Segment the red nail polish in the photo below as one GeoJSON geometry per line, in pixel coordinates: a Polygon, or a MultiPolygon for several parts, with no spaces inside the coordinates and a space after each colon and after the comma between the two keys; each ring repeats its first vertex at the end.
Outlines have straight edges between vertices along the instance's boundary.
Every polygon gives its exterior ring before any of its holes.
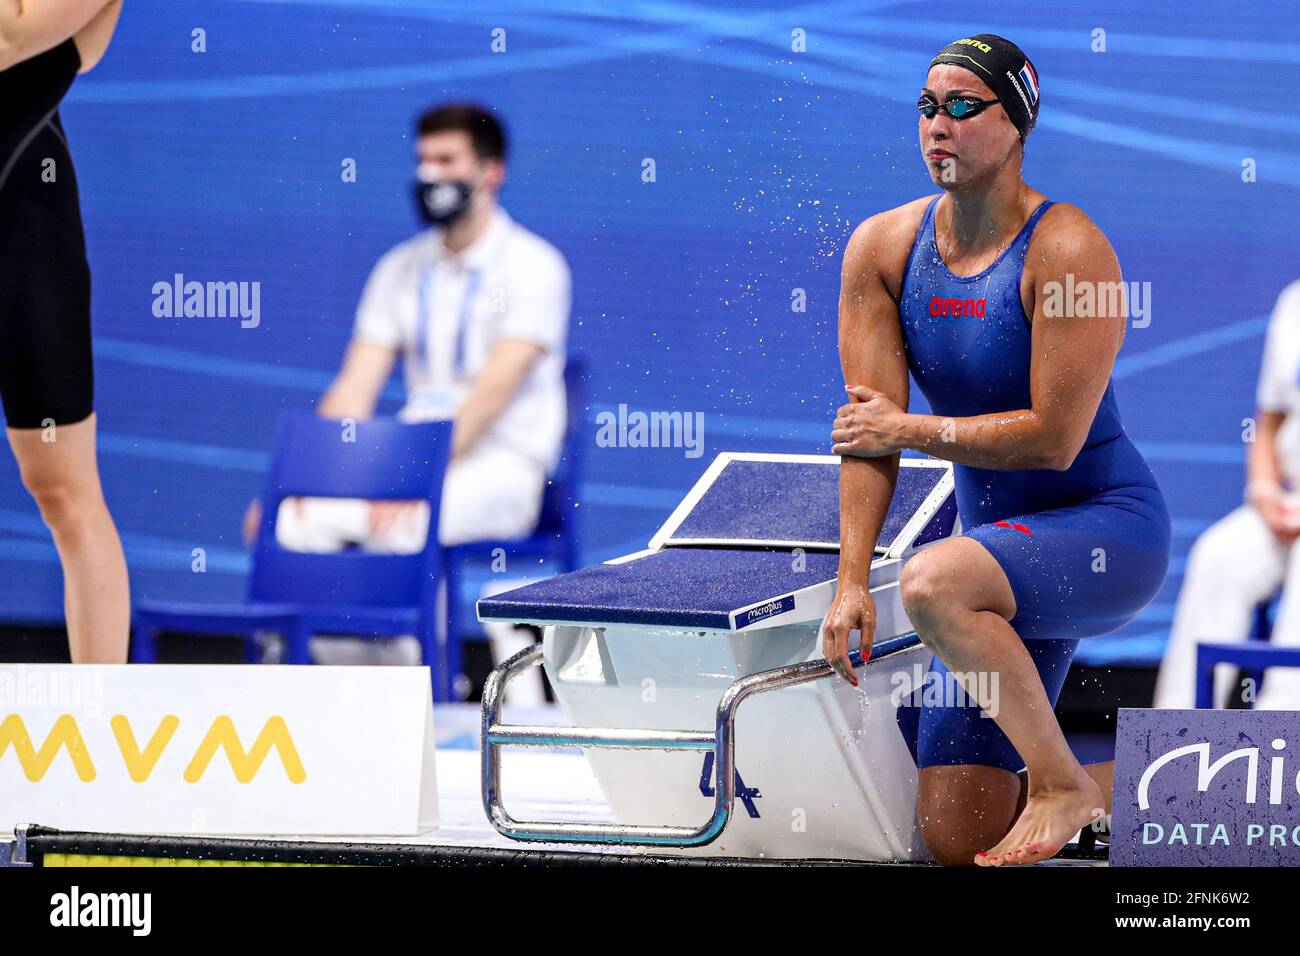
{"type": "Polygon", "coordinates": [[[976,855],[979,857],[984,857],[988,855],[986,852],[981,852],[976,855]]]}

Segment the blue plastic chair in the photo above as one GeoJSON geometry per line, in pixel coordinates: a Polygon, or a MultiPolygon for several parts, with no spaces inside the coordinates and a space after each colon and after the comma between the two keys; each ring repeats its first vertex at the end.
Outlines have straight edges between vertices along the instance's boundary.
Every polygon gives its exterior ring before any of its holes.
{"type": "Polygon", "coordinates": [[[1247,676],[1254,680],[1257,690],[1262,688],[1267,668],[1281,666],[1300,667],[1300,648],[1278,648],[1269,644],[1274,616],[1280,600],[1280,593],[1257,605],[1250,635],[1245,643],[1198,643],[1196,663],[1196,708],[1209,709],[1213,707],[1214,666],[1221,663],[1233,664],[1245,671],[1247,676]]]}
{"type": "Polygon", "coordinates": [[[450,448],[451,422],[408,424],[391,419],[362,420],[345,442],[342,422],[300,412],[282,419],[265,490],[246,603],[229,605],[152,601],[140,602],[135,609],[132,660],[147,664],[157,660],[157,635],[160,630],[204,634],[238,634],[245,638],[245,660],[256,661],[256,631],[277,631],[285,637],[287,664],[310,664],[310,638],[317,633],[381,637],[415,635],[421,643],[425,663],[432,665],[435,699],[451,700],[451,659],[459,660],[459,652],[448,649],[451,636],[441,626],[439,587],[443,579],[443,553],[436,532],[443,481],[450,448]],[[357,549],[319,555],[286,550],[276,540],[275,525],[281,501],[294,496],[427,501],[431,510],[430,532],[423,551],[409,555],[372,554],[357,549]]]}
{"type": "Polygon", "coordinates": [[[536,530],[528,537],[512,540],[490,540],[469,542],[445,550],[445,572],[448,583],[447,647],[453,676],[462,674],[462,645],[466,635],[461,612],[458,587],[461,574],[475,561],[490,561],[494,550],[500,548],[513,561],[532,559],[554,563],[561,572],[573,571],[579,568],[577,537],[578,487],[582,468],[584,429],[587,401],[587,362],[580,356],[569,356],[564,371],[566,398],[566,423],[560,458],[544,492],[536,530]]]}

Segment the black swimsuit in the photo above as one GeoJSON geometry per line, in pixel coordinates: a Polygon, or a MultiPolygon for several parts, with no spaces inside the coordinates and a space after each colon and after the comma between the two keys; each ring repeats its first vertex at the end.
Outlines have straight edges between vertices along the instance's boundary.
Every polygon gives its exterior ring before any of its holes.
{"type": "Polygon", "coordinates": [[[93,404],[93,374],[90,333],[90,281],[75,173],[58,112],[59,104],[76,77],[82,61],[72,40],[0,72],[0,394],[9,428],[35,428],[81,421],[91,414],[93,404]]]}

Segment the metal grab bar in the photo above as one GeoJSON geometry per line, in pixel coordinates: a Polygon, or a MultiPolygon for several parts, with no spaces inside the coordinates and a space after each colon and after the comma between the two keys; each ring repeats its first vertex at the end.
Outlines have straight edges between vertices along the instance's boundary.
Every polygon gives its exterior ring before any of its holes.
{"type": "MultiPolygon", "coordinates": [[[[485,685],[482,700],[482,799],[488,819],[499,832],[512,839],[543,842],[686,847],[704,846],[720,836],[733,812],[735,797],[735,715],[741,703],[748,697],[817,680],[834,672],[825,660],[800,663],[749,675],[733,682],[721,695],[717,708],[715,732],[575,727],[571,728],[500,724],[498,720],[505,689],[510,680],[543,662],[543,646],[539,643],[523,650],[492,670],[485,685]],[[505,811],[500,788],[500,748],[507,745],[599,747],[609,749],[642,749],[712,751],[715,757],[714,809],[710,818],[699,828],[601,823],[577,823],[561,821],[518,821],[505,811]]],[[[863,666],[859,651],[853,651],[849,656],[854,669],[863,666]]]]}

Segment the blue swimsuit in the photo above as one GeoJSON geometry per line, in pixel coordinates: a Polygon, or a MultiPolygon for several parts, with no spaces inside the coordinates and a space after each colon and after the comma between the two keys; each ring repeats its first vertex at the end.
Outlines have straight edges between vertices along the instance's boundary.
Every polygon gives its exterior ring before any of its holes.
{"type": "MultiPolygon", "coordinates": [[[[1170,554],[1170,523],[1164,499],[1147,464],[1122,428],[1112,383],[1108,383],[1084,446],[1068,470],[994,470],[955,465],[957,500],[965,535],[979,541],[1006,571],[1018,608],[1010,623],[1025,643],[1054,705],[1080,638],[1110,632],[1131,621],[1155,595],[1164,581],[1170,554]]],[[[929,204],[910,253],[900,297],[899,310],[909,370],[937,416],[963,417],[1030,408],[1031,324],[1021,303],[1020,284],[1025,256],[1034,228],[1052,203],[1043,201],[998,260],[977,275],[964,277],[951,274],[938,253],[933,225],[937,199],[929,204]]],[[[1025,763],[996,724],[972,702],[968,706],[901,706],[898,719],[919,766],[977,764],[1018,771],[1025,763]]],[[[950,688],[944,663],[935,655],[928,679],[950,688]]]]}

